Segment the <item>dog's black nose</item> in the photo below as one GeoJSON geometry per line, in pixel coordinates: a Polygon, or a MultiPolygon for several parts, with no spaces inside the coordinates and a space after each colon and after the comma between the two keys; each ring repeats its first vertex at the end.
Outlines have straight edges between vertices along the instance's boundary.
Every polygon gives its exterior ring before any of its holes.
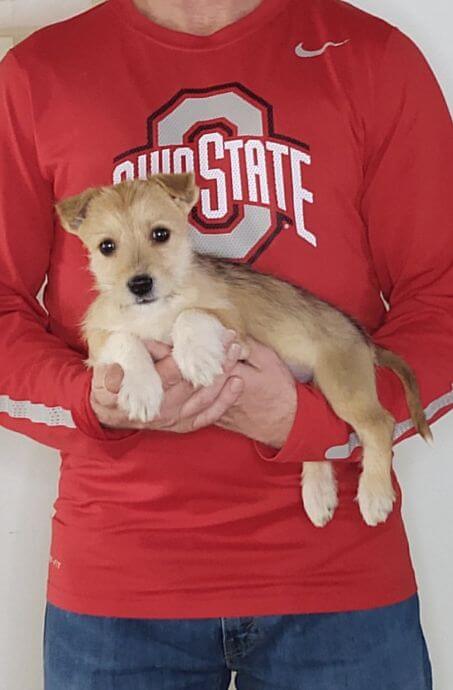
{"type": "Polygon", "coordinates": [[[128,281],[128,288],[134,295],[142,297],[148,294],[152,290],[153,284],[153,279],[148,275],[144,274],[135,276],[128,281]]]}

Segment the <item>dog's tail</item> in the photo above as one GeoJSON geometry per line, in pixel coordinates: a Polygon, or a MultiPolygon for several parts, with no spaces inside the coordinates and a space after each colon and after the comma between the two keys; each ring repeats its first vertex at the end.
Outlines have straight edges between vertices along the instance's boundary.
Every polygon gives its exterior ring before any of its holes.
{"type": "Polygon", "coordinates": [[[403,385],[410,414],[416,430],[426,441],[432,441],[433,437],[422,405],[418,383],[414,372],[404,359],[390,351],[380,347],[376,347],[376,360],[377,364],[390,369],[395,372],[403,385]]]}

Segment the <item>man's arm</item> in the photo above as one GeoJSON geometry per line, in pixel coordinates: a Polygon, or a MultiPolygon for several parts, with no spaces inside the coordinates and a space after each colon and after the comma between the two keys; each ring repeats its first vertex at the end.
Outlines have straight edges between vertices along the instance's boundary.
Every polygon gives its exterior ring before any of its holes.
{"type": "Polygon", "coordinates": [[[36,297],[43,283],[49,265],[54,226],[52,185],[42,172],[36,144],[34,122],[27,78],[17,61],[14,52],[10,52],[0,65],[0,340],[0,420],[3,426],[25,434],[45,444],[61,449],[76,449],[91,437],[101,439],[106,438],[89,407],[91,376],[84,365],[82,355],[72,350],[48,331],[48,316],[36,297]]]}
{"type": "MultiPolygon", "coordinates": [[[[412,42],[398,31],[392,31],[376,79],[375,97],[368,114],[362,213],[368,232],[368,241],[375,271],[382,293],[390,307],[383,325],[372,335],[375,342],[403,356],[415,371],[420,385],[422,399],[428,419],[432,422],[453,407],[453,130],[450,115],[436,81],[424,58],[412,42]]],[[[258,441],[257,450],[262,458],[276,462],[318,461],[324,459],[358,460],[360,456],[359,442],[352,429],[336,416],[321,393],[309,385],[297,384],[297,410],[291,415],[291,386],[283,376],[280,392],[275,392],[274,418],[267,417],[267,423],[253,421],[263,419],[262,393],[274,383],[275,368],[270,361],[271,376],[267,371],[263,357],[261,370],[243,369],[244,392],[238,404],[229,411],[223,421],[227,427],[246,434],[258,441]],[[272,439],[277,437],[279,399],[293,424],[286,438],[288,422],[279,422],[286,441],[280,451],[276,451],[272,439]],[[253,396],[247,397],[249,387],[253,387],[253,396]]],[[[395,440],[401,440],[414,433],[402,386],[394,373],[386,369],[378,369],[377,382],[380,401],[396,418],[395,440]]]]}
{"type": "Polygon", "coordinates": [[[96,444],[103,453],[120,454],[135,443],[144,429],[163,429],[176,432],[192,431],[215,422],[237,398],[241,390],[241,382],[227,375],[236,362],[240,352],[233,352],[226,364],[226,374],[207,390],[194,392],[182,379],[170,357],[159,357],[158,345],[150,345],[150,354],[157,354],[157,367],[167,389],[161,416],[154,423],[136,430],[116,404],[116,394],[122,378],[114,379],[109,392],[103,371],[98,371],[92,386],[92,372],[87,370],[82,356],[49,332],[48,316],[36,297],[43,283],[50,261],[54,227],[52,182],[45,177],[39,159],[39,149],[35,140],[34,121],[26,73],[21,68],[12,51],[0,65],[0,423],[7,428],[24,434],[46,445],[80,454],[93,454],[96,444]]]}

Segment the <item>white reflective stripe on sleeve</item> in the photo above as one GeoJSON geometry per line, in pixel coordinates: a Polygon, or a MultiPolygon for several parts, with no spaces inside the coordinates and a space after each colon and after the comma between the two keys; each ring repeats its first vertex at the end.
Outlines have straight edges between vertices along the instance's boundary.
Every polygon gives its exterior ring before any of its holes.
{"type": "Polygon", "coordinates": [[[32,422],[44,424],[51,427],[61,426],[75,429],[76,427],[71,412],[61,407],[49,407],[43,404],[26,401],[15,401],[8,396],[4,395],[0,397],[0,412],[4,412],[11,417],[21,419],[25,419],[32,422]]]}
{"type": "MultiPolygon", "coordinates": [[[[355,433],[351,433],[347,443],[342,445],[332,447],[327,450],[325,456],[325,460],[340,460],[347,459],[357,447],[361,445],[360,441],[355,433]]],[[[453,404],[453,390],[431,402],[425,409],[425,413],[428,421],[437,414],[437,412],[443,408],[453,404]]],[[[409,431],[414,426],[411,419],[396,423],[394,433],[394,441],[396,441],[409,431]]]]}

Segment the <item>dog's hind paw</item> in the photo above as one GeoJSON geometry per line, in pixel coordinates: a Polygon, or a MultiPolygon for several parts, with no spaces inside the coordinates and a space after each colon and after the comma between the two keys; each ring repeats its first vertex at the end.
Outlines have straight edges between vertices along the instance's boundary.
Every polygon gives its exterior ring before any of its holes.
{"type": "Polygon", "coordinates": [[[360,479],[357,499],[362,517],[367,525],[373,527],[381,523],[385,522],[392,511],[396,496],[392,486],[391,477],[377,477],[363,472],[360,479]]]}
{"type": "Polygon", "coordinates": [[[333,471],[329,463],[305,463],[302,482],[302,497],[304,508],[311,522],[317,527],[324,527],[332,518],[338,504],[338,499],[336,483],[333,471]],[[317,467],[310,467],[310,465],[316,465],[317,467]]]}

